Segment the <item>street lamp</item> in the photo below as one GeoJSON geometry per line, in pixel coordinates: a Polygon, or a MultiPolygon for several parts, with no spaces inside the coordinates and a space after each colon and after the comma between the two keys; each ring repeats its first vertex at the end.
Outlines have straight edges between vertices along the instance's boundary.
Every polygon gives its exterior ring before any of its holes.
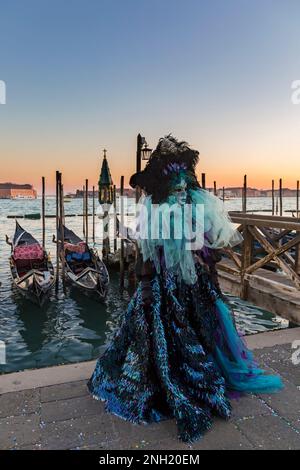
{"type": "Polygon", "coordinates": [[[141,150],[141,151],[142,160],[149,160],[150,156],[152,152],[152,149],[148,148],[148,145],[146,141],[145,141],[143,146],[141,150]]]}
{"type": "MultiPolygon", "coordinates": [[[[140,135],[142,134],[138,134],[137,138],[137,142],[136,163],[136,172],[140,172],[141,170],[141,161],[144,160],[149,160],[150,155],[152,151],[152,149],[148,148],[148,145],[145,138],[140,135]]],[[[136,201],[138,201],[140,196],[140,190],[137,186],[136,191],[136,201]]]]}

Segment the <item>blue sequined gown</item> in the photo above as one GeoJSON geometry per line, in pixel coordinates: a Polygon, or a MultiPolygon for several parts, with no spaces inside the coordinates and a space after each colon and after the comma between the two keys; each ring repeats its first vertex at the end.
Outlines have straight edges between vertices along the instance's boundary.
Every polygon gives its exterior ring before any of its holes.
{"type": "Polygon", "coordinates": [[[119,327],[103,355],[98,360],[94,371],[88,383],[88,387],[93,397],[106,401],[106,409],[124,419],[136,423],[156,422],[168,418],[176,418],[179,438],[186,442],[194,442],[211,426],[213,414],[226,419],[230,417],[231,409],[229,398],[230,392],[274,392],[282,387],[280,377],[265,375],[263,371],[257,367],[250,352],[237,332],[231,310],[218,285],[214,259],[214,250],[205,249],[197,256],[196,266],[197,282],[192,285],[186,283],[164,267],[164,260],[159,274],[150,263],[142,263],[140,279],[138,286],[119,327]]]}

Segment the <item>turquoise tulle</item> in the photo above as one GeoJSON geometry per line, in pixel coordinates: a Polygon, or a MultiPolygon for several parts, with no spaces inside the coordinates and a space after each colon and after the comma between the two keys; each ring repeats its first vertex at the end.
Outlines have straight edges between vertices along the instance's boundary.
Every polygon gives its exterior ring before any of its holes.
{"type": "Polygon", "coordinates": [[[187,203],[183,206],[176,203],[176,199],[172,196],[163,204],[157,205],[152,204],[151,196],[144,197],[140,200],[136,236],[144,261],[150,260],[154,263],[156,271],[160,273],[160,260],[158,254],[158,248],[162,248],[164,256],[166,268],[171,271],[188,284],[194,284],[197,280],[193,251],[198,251],[204,247],[216,249],[236,245],[242,241],[242,236],[233,226],[222,201],[217,197],[202,189],[193,190],[189,189],[187,203]]]}
{"type": "Polygon", "coordinates": [[[219,320],[221,334],[216,341],[216,347],[214,352],[217,362],[226,381],[226,384],[229,389],[241,392],[266,393],[273,393],[283,388],[282,382],[279,376],[265,375],[265,371],[257,367],[252,353],[247,347],[242,339],[239,335],[234,324],[228,305],[223,300],[218,298],[215,305],[217,315],[219,320]]]}

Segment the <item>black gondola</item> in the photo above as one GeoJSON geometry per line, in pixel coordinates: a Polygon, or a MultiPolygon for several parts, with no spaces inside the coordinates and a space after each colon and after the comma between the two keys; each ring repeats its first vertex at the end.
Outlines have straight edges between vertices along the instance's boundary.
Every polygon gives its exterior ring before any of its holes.
{"type": "Polygon", "coordinates": [[[92,249],[79,237],[71,230],[64,226],[63,228],[64,234],[64,248],[61,252],[61,259],[64,264],[66,280],[78,288],[83,292],[90,295],[94,294],[97,299],[105,300],[107,294],[109,283],[109,275],[106,267],[104,263],[99,257],[98,253],[92,249]],[[79,254],[73,251],[72,248],[77,246],[81,245],[84,247],[83,252],[79,254]]]}
{"type": "Polygon", "coordinates": [[[8,237],[6,237],[7,243],[11,244],[10,268],[13,281],[19,292],[38,305],[42,306],[49,297],[53,286],[55,282],[55,274],[53,266],[47,253],[40,244],[30,233],[23,229],[16,220],[15,235],[14,233],[13,242],[9,242],[8,237]],[[20,247],[28,251],[34,253],[38,252],[38,256],[31,257],[28,255],[23,257],[20,254],[20,247]]]}

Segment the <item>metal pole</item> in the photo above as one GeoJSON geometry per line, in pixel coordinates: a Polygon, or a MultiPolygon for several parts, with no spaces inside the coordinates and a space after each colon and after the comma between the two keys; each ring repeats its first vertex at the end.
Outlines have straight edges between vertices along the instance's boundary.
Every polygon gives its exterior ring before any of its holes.
{"type": "MultiPolygon", "coordinates": [[[[137,137],[137,143],[136,162],[136,172],[140,172],[141,170],[141,155],[143,142],[142,144],[142,140],[143,141],[141,134],[139,133],[137,137]]],[[[137,187],[136,190],[136,201],[137,203],[140,198],[141,194],[140,193],[140,188],[137,187]]]]}

